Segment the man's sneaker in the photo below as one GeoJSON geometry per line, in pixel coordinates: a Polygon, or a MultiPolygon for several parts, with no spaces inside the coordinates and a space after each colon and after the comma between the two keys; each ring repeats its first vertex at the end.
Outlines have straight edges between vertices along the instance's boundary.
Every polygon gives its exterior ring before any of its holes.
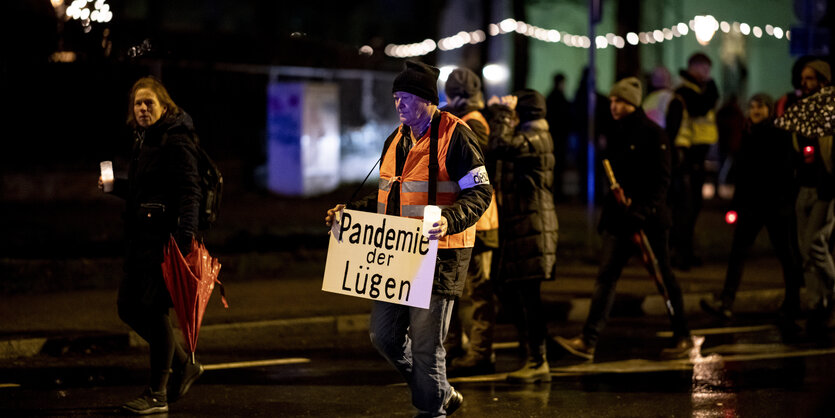
{"type": "Polygon", "coordinates": [[[706,312],[719,318],[726,321],[731,320],[733,316],[731,309],[727,307],[721,302],[714,299],[714,300],[701,299],[700,304],[701,308],[706,312]]]}
{"type": "Polygon", "coordinates": [[[664,348],[661,353],[661,359],[681,359],[690,358],[691,355],[695,346],[694,342],[690,336],[686,337],[682,337],[678,338],[674,346],[668,348],[664,348]]]}
{"type": "Polygon", "coordinates": [[[450,394],[444,405],[445,414],[450,415],[457,411],[463,403],[463,397],[460,393],[450,386],[450,394]]]}
{"type": "Polygon", "coordinates": [[[540,361],[536,361],[531,358],[529,358],[524,366],[520,369],[507,374],[507,381],[513,383],[525,383],[550,382],[551,380],[550,370],[548,362],[544,358],[540,361]]]}
{"type": "Polygon", "coordinates": [[[564,337],[557,336],[555,339],[559,345],[563,347],[565,350],[574,355],[591,361],[593,359],[595,351],[595,347],[588,345],[582,337],[581,335],[571,339],[562,338],[564,337]]]}
{"type": "Polygon", "coordinates": [[[204,367],[197,361],[193,365],[189,359],[182,365],[174,369],[169,380],[168,391],[169,397],[169,401],[173,402],[183,397],[188,391],[192,385],[204,372],[204,367]]]}
{"type": "Polygon", "coordinates": [[[166,400],[166,394],[163,392],[152,392],[150,388],[146,388],[146,390],[137,398],[122,405],[122,410],[128,413],[139,415],[147,415],[167,412],[169,410],[166,400]]]}

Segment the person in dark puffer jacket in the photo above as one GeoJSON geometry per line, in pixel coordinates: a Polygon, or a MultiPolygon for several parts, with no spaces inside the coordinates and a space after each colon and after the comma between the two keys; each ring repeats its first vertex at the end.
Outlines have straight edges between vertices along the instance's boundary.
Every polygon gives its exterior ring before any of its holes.
{"type": "Polygon", "coordinates": [[[169,315],[172,302],[162,275],[163,249],[172,234],[184,255],[190,251],[192,240],[198,230],[198,216],[201,194],[197,148],[198,140],[191,117],[174,103],[163,84],[155,78],[145,77],[138,80],[131,89],[127,123],[134,131],[134,141],[127,179],[116,179],[112,194],[126,199],[125,224],[127,251],[124,276],[121,282],[118,295],[118,311],[120,318],[148,342],[150,349],[150,379],[148,388],[138,398],[121,406],[124,411],[135,414],[150,414],[168,411],[168,403],[184,395],[191,385],[203,372],[202,364],[189,361],[185,351],[175,338],[169,315]]]}
{"type": "Polygon", "coordinates": [[[488,103],[490,116],[490,139],[487,152],[488,170],[492,174],[499,210],[499,247],[494,258],[493,278],[503,305],[512,313],[521,344],[527,351],[524,367],[509,374],[507,380],[517,382],[550,381],[549,365],[546,356],[546,329],[540,295],[541,281],[554,279],[558,236],[558,223],[552,192],[554,163],[553,142],[546,119],[546,99],[537,91],[526,89],[501,98],[492,97],[488,103]]]}

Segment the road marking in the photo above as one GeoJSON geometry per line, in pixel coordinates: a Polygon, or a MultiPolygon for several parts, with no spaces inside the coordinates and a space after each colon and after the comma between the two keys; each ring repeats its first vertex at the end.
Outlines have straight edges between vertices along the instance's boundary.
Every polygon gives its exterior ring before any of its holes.
{"type": "Polygon", "coordinates": [[[551,376],[569,376],[611,373],[621,374],[688,370],[698,365],[719,363],[736,362],[812,356],[835,354],[835,348],[829,349],[814,349],[778,352],[764,352],[724,355],[716,353],[711,353],[707,356],[697,355],[689,359],[684,359],[661,361],[642,359],[635,359],[598,363],[586,363],[562,367],[551,367],[551,376]]]}
{"type": "Polygon", "coordinates": [[[519,348],[519,342],[500,342],[498,343],[494,343],[492,346],[494,350],[519,348]]]}
{"type": "Polygon", "coordinates": [[[280,365],[309,363],[311,359],[303,358],[286,358],[284,359],[274,359],[251,361],[235,362],[215,364],[210,364],[204,365],[204,370],[215,370],[241,368],[280,365]]]}
{"type": "Polygon", "coordinates": [[[12,383],[0,383],[0,388],[16,388],[21,386],[20,384],[12,383]]]}
{"type": "MultiPolygon", "coordinates": [[[[778,328],[773,325],[757,325],[755,326],[728,327],[697,329],[691,330],[692,335],[713,335],[737,333],[750,332],[754,332],[775,330],[778,328]]],[[[656,336],[661,337],[672,337],[673,333],[669,331],[656,332],[656,336]]]]}

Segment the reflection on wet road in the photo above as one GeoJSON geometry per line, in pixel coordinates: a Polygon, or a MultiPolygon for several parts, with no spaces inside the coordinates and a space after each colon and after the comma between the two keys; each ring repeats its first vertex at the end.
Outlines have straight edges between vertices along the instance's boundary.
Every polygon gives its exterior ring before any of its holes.
{"type": "MultiPolygon", "coordinates": [[[[666,340],[662,326],[639,319],[619,320],[601,344],[596,362],[578,361],[554,349],[548,351],[553,381],[546,384],[515,385],[505,382],[505,373],[450,379],[466,399],[456,417],[831,417],[835,411],[830,395],[835,392],[835,348],[804,344],[783,344],[778,330],[772,326],[755,325],[730,328],[701,327],[693,330],[696,347],[689,359],[657,361],[657,352],[666,340]]],[[[363,351],[336,350],[279,356],[253,351],[201,354],[207,370],[186,398],[170,406],[172,415],[183,417],[245,416],[250,417],[408,417],[413,415],[408,392],[399,375],[369,347],[363,351]]],[[[0,416],[111,416],[118,413],[117,406],[138,393],[146,376],[142,357],[133,352],[97,359],[86,365],[38,367],[27,370],[0,369],[0,416]]],[[[497,346],[497,370],[509,371],[518,366],[517,344],[505,342],[497,346]]]]}

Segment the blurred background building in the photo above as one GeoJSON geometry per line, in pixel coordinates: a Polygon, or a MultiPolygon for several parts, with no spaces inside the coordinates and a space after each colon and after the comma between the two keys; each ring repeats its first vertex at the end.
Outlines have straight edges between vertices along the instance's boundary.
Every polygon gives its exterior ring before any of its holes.
{"type": "MultiPolygon", "coordinates": [[[[129,145],[124,126],[128,88],[137,77],[151,73],[163,79],[177,102],[193,116],[205,147],[232,173],[229,188],[268,190],[291,196],[324,193],[342,183],[360,182],[379,156],[381,143],[398,122],[390,98],[390,83],[406,57],[443,67],[443,76],[456,66],[466,66],[483,75],[487,94],[507,94],[520,87],[531,87],[546,94],[553,89],[553,75],[563,73],[567,100],[576,100],[592,48],[595,54],[596,90],[605,93],[616,79],[628,75],[646,76],[654,67],[665,66],[675,77],[691,53],[702,50],[715,62],[713,71],[724,100],[740,100],[760,90],[776,97],[791,89],[791,65],[798,56],[806,54],[827,55],[831,40],[832,2],[819,0],[697,1],[655,0],[450,0],[406,1],[384,0],[281,2],[262,0],[11,0],[4,2],[6,21],[2,30],[2,116],[6,132],[2,136],[3,200],[78,196],[74,173],[94,170],[99,160],[123,158],[129,145]],[[589,8],[600,10],[593,38],[589,38],[589,8]],[[299,103],[296,113],[280,113],[279,101],[299,103]],[[271,146],[280,143],[293,145],[294,149],[271,146]]],[[[586,138],[574,135],[573,147],[582,147],[586,138]]]]}

